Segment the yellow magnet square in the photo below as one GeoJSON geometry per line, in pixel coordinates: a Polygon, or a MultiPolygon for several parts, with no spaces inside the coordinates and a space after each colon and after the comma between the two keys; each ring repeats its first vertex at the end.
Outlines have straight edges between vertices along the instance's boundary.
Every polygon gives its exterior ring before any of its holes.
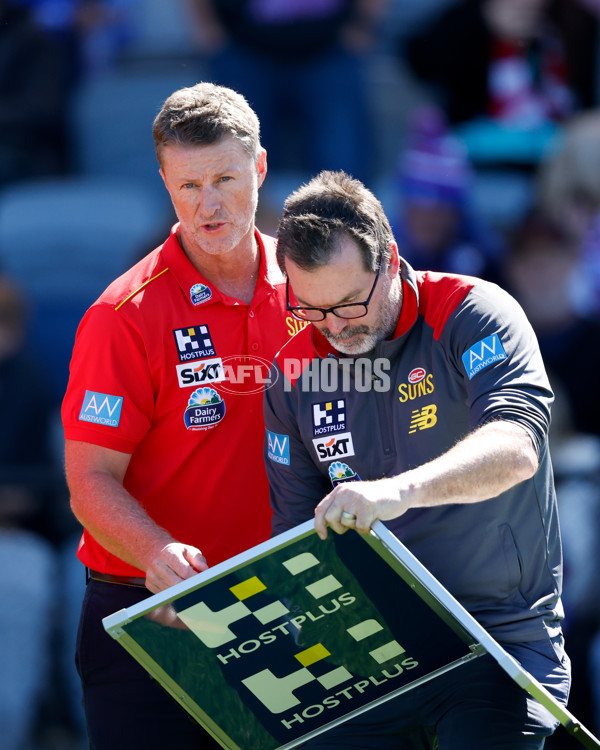
{"type": "Polygon", "coordinates": [[[231,587],[230,590],[239,600],[243,600],[252,596],[266,589],[265,585],[256,575],[231,587]]]}
{"type": "Polygon", "coordinates": [[[307,667],[314,663],[323,659],[330,655],[330,653],[323,645],[319,643],[295,655],[295,658],[305,667],[307,667]]]}

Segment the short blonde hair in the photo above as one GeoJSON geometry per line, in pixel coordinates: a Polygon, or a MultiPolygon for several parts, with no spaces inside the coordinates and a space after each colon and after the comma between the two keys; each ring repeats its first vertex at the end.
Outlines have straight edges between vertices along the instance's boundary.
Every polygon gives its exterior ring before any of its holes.
{"type": "Polygon", "coordinates": [[[188,146],[212,145],[228,135],[239,140],[247,153],[256,161],[260,151],[260,127],[258,117],[243,96],[232,89],[207,82],[201,82],[191,87],[186,87],[174,92],[165,101],[153,124],[153,135],[157,157],[160,163],[161,150],[167,143],[188,146]]]}

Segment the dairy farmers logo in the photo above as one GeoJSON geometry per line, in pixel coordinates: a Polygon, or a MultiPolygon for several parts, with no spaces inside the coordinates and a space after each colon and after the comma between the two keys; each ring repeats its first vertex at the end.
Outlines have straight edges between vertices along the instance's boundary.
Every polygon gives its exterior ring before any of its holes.
{"type": "Polygon", "coordinates": [[[335,461],[329,467],[328,471],[331,482],[334,487],[341,483],[353,481],[360,481],[361,479],[345,462],[335,461]]]}
{"type": "Polygon", "coordinates": [[[213,389],[209,387],[202,387],[193,392],[188,402],[184,415],[184,421],[187,429],[196,430],[203,430],[211,428],[220,423],[225,414],[225,404],[220,395],[213,389]]]}
{"type": "Polygon", "coordinates": [[[201,283],[197,283],[192,286],[190,290],[190,299],[194,305],[198,305],[204,303],[212,297],[212,290],[208,287],[201,283]]]}

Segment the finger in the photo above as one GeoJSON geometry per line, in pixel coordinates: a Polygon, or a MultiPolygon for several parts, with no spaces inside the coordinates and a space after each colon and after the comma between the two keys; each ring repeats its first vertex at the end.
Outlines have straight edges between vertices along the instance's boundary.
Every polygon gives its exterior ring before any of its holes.
{"type": "Polygon", "coordinates": [[[342,509],[337,504],[332,503],[329,507],[325,515],[325,520],[328,526],[337,534],[342,534],[354,527],[355,515],[348,512],[346,517],[342,518],[342,509]]]}
{"type": "Polygon", "coordinates": [[[325,519],[325,510],[318,505],[315,509],[315,519],[314,524],[316,532],[320,538],[320,539],[325,540],[328,534],[327,529],[327,525],[325,519]]]}
{"type": "Polygon", "coordinates": [[[315,508],[315,529],[317,533],[322,540],[326,539],[328,534],[327,529],[327,523],[326,516],[332,502],[331,495],[327,495],[315,508]]]}

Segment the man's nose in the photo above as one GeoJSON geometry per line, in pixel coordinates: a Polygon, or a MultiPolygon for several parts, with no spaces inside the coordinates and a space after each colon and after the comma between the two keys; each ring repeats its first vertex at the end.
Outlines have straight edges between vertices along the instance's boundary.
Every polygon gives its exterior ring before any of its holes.
{"type": "Polygon", "coordinates": [[[206,187],[201,191],[199,203],[199,210],[201,211],[202,215],[208,218],[212,217],[219,209],[221,205],[220,197],[217,191],[211,187],[206,187]]]}
{"type": "Polygon", "coordinates": [[[339,317],[330,312],[331,313],[327,313],[326,319],[324,322],[332,333],[336,335],[340,333],[348,324],[348,320],[339,317]]]}

